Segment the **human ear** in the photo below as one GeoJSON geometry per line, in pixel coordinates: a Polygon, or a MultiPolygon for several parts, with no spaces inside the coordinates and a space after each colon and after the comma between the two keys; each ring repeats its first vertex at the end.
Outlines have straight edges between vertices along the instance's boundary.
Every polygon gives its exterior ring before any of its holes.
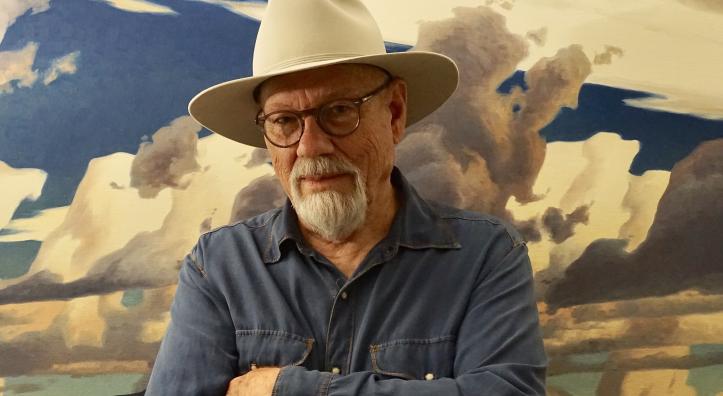
{"type": "Polygon", "coordinates": [[[405,133],[407,112],[407,89],[406,82],[401,79],[396,79],[393,83],[391,91],[391,96],[389,102],[389,108],[391,116],[391,126],[394,144],[398,144],[402,139],[405,133]]]}

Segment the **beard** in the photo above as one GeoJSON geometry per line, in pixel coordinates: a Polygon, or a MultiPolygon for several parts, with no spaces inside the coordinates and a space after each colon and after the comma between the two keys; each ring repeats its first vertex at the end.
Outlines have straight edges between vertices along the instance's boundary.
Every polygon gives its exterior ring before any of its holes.
{"type": "Polygon", "coordinates": [[[291,201],[299,218],[307,228],[328,241],[340,241],[346,239],[365,222],[367,207],[367,197],[364,178],[358,168],[347,162],[337,158],[324,156],[312,158],[297,158],[290,176],[291,182],[291,201]],[[353,174],[354,185],[353,192],[345,193],[334,190],[317,191],[302,196],[300,188],[300,181],[302,177],[332,175],[342,173],[353,174]]]}

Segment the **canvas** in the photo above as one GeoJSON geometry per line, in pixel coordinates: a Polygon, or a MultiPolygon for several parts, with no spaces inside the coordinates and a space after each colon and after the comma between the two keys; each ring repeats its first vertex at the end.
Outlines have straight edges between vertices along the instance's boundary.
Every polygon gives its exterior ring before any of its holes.
{"type": "MultiPolygon", "coordinates": [[[[398,1],[367,0],[391,51],[434,50],[456,59],[461,71],[461,86],[446,105],[408,130],[397,150],[397,164],[424,197],[506,218],[524,234],[530,253],[546,350],[549,356],[548,391],[550,395],[722,395],[723,391],[723,78],[723,9],[718,2],[702,0],[496,0],[398,1]]],[[[180,262],[202,233],[282,204],[284,198],[264,150],[240,145],[202,129],[185,113],[188,100],[209,85],[250,74],[253,43],[265,2],[220,0],[4,0],[0,7],[0,395],[109,395],[142,392],[168,322],[180,262]]]]}

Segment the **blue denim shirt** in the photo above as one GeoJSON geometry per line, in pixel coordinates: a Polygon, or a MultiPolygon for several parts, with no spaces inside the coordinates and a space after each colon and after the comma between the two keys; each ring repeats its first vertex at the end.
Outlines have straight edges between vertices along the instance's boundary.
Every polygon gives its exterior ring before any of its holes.
{"type": "Polygon", "coordinates": [[[372,249],[349,280],[330,261],[306,245],[297,224],[297,218],[290,203],[250,219],[206,233],[183,262],[168,329],[152,371],[147,395],[224,395],[231,379],[250,370],[252,366],[283,366],[273,390],[277,396],[346,395],[544,395],[546,362],[533,293],[533,280],[526,245],[516,231],[494,217],[424,202],[396,168],[391,176],[403,202],[386,237],[372,249]]]}

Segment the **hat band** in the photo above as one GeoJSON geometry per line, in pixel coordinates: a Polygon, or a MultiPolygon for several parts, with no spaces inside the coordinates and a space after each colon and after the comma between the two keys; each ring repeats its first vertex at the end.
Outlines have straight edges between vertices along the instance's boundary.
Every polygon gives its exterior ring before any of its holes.
{"type": "Polygon", "coordinates": [[[343,53],[334,53],[332,54],[320,54],[302,57],[284,61],[276,64],[259,72],[253,74],[256,76],[284,71],[286,69],[291,69],[297,66],[302,65],[330,60],[335,60],[358,57],[364,56],[369,54],[343,53]]]}

